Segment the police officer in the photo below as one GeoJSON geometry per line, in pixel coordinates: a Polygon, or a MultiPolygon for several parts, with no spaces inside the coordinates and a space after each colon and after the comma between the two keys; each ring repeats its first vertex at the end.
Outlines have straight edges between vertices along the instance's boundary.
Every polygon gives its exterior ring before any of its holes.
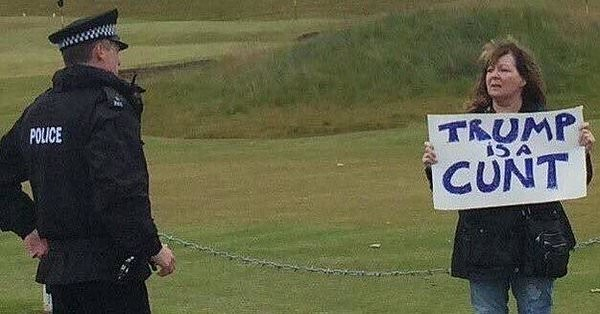
{"type": "Polygon", "coordinates": [[[169,275],[175,268],[175,259],[171,250],[160,243],[151,214],[148,190],[148,172],[141,139],[140,120],[143,107],[140,95],[144,90],[135,84],[121,80],[118,76],[119,52],[128,47],[117,35],[116,25],[118,13],[116,9],[96,16],[78,20],[49,36],[49,40],[60,48],[66,67],[56,72],[52,80],[53,86],[41,95],[29,106],[0,143],[0,230],[14,232],[23,238],[31,256],[40,258],[36,281],[46,284],[53,298],[54,313],[150,313],[145,281],[151,273],[149,264],[159,265],[159,276],[169,275]],[[29,180],[33,194],[33,201],[21,190],[21,183],[29,180]]]}

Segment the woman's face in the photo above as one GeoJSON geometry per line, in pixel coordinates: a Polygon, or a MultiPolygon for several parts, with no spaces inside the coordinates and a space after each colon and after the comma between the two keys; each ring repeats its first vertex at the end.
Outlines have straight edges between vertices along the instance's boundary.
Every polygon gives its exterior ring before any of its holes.
{"type": "Polygon", "coordinates": [[[514,56],[510,53],[499,58],[495,64],[487,68],[486,79],[486,85],[489,96],[499,104],[503,103],[503,100],[510,100],[521,96],[521,92],[526,83],[519,73],[516,67],[516,62],[514,56]]]}

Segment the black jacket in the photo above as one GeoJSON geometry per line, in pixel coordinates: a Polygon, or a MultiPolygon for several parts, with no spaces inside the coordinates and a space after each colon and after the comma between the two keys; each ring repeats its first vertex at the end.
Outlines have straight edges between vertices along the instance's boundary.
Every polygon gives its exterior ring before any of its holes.
{"type": "Polygon", "coordinates": [[[59,70],[53,77],[53,87],[38,97],[26,110],[10,131],[3,137],[0,149],[0,229],[13,231],[23,237],[37,227],[40,236],[48,239],[50,246],[49,254],[41,260],[38,270],[37,282],[52,284],[64,284],[97,280],[115,280],[121,264],[131,256],[135,257],[128,279],[145,280],[150,274],[147,262],[150,256],[157,254],[161,246],[151,214],[148,190],[148,173],[141,140],[140,120],[142,109],[140,94],[143,90],[136,85],[127,83],[111,73],[93,67],[78,65],[59,70]],[[33,203],[21,190],[21,182],[30,180],[34,199],[33,203]]]}
{"type": "MultiPolygon", "coordinates": [[[[576,242],[571,226],[561,203],[556,201],[546,203],[517,205],[488,208],[463,210],[458,212],[459,216],[455,234],[451,268],[451,275],[455,277],[477,280],[504,278],[512,274],[521,274],[532,277],[560,277],[566,275],[566,264],[568,260],[568,251],[574,247],[576,242]],[[563,269],[556,271],[547,271],[552,265],[539,265],[543,262],[537,252],[538,248],[531,240],[542,232],[556,234],[557,241],[565,244],[564,250],[565,256],[550,262],[561,263],[565,265],[553,265],[563,269]]],[[[591,159],[588,153],[586,157],[587,180],[588,184],[592,177],[591,159]]],[[[425,168],[426,175],[432,189],[432,177],[431,168],[425,168]]],[[[529,105],[529,109],[524,108],[523,112],[541,110],[529,105]]],[[[478,113],[492,112],[489,108],[478,113]]]]}

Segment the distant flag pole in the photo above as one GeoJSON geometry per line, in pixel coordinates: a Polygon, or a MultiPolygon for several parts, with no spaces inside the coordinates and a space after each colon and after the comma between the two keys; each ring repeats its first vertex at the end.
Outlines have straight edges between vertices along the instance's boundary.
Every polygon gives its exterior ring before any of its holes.
{"type": "Polygon", "coordinates": [[[58,8],[59,6],[59,11],[61,18],[61,27],[64,27],[64,16],[63,12],[64,0],[58,0],[57,2],[58,8]]]}

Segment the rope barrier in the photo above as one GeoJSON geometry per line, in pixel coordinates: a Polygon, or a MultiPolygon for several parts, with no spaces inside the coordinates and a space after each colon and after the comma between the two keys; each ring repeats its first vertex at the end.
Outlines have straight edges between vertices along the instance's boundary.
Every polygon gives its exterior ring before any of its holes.
{"type": "Polygon", "coordinates": [[[200,251],[210,255],[222,257],[237,262],[271,268],[279,270],[288,270],[296,272],[301,271],[313,273],[320,273],[330,275],[359,276],[377,277],[398,276],[420,276],[431,275],[441,273],[449,274],[449,269],[444,268],[440,268],[421,270],[405,270],[383,271],[373,271],[342,269],[336,269],[297,265],[281,263],[233,254],[228,252],[215,250],[215,249],[185,240],[172,235],[159,233],[160,237],[169,242],[178,244],[191,249],[200,251]]]}
{"type": "MultiPolygon", "coordinates": [[[[278,270],[287,270],[296,272],[301,271],[312,273],[320,273],[330,275],[355,276],[380,277],[395,276],[428,276],[436,274],[449,274],[451,270],[444,268],[439,268],[420,270],[404,270],[382,271],[373,271],[342,269],[336,269],[288,264],[259,259],[230,253],[225,251],[221,251],[189,241],[179,238],[175,236],[159,232],[159,236],[168,242],[179,244],[186,248],[199,251],[210,255],[217,256],[241,263],[272,268],[278,270]]],[[[591,246],[596,244],[600,244],[600,236],[577,244],[573,249],[580,249],[591,246]]]]}
{"type": "MultiPolygon", "coordinates": [[[[372,271],[324,268],[317,267],[301,266],[289,264],[285,264],[232,254],[224,251],[220,251],[167,234],[163,233],[159,233],[160,237],[169,242],[178,244],[191,249],[200,251],[214,256],[218,256],[242,263],[256,265],[263,267],[268,267],[279,270],[302,271],[313,273],[320,273],[330,275],[355,276],[385,277],[388,276],[430,276],[436,274],[450,274],[450,269],[439,268],[423,270],[372,271]]],[[[52,303],[51,296],[46,292],[44,284],[43,291],[44,311],[49,314],[52,310],[52,303]]],[[[580,249],[594,245],[600,244],[600,236],[577,244],[574,249],[580,249]]],[[[592,289],[591,293],[598,293],[600,289],[592,289]]]]}
{"type": "Polygon", "coordinates": [[[600,237],[595,237],[583,242],[577,243],[574,248],[575,250],[583,248],[597,244],[600,244],[600,237]]]}

